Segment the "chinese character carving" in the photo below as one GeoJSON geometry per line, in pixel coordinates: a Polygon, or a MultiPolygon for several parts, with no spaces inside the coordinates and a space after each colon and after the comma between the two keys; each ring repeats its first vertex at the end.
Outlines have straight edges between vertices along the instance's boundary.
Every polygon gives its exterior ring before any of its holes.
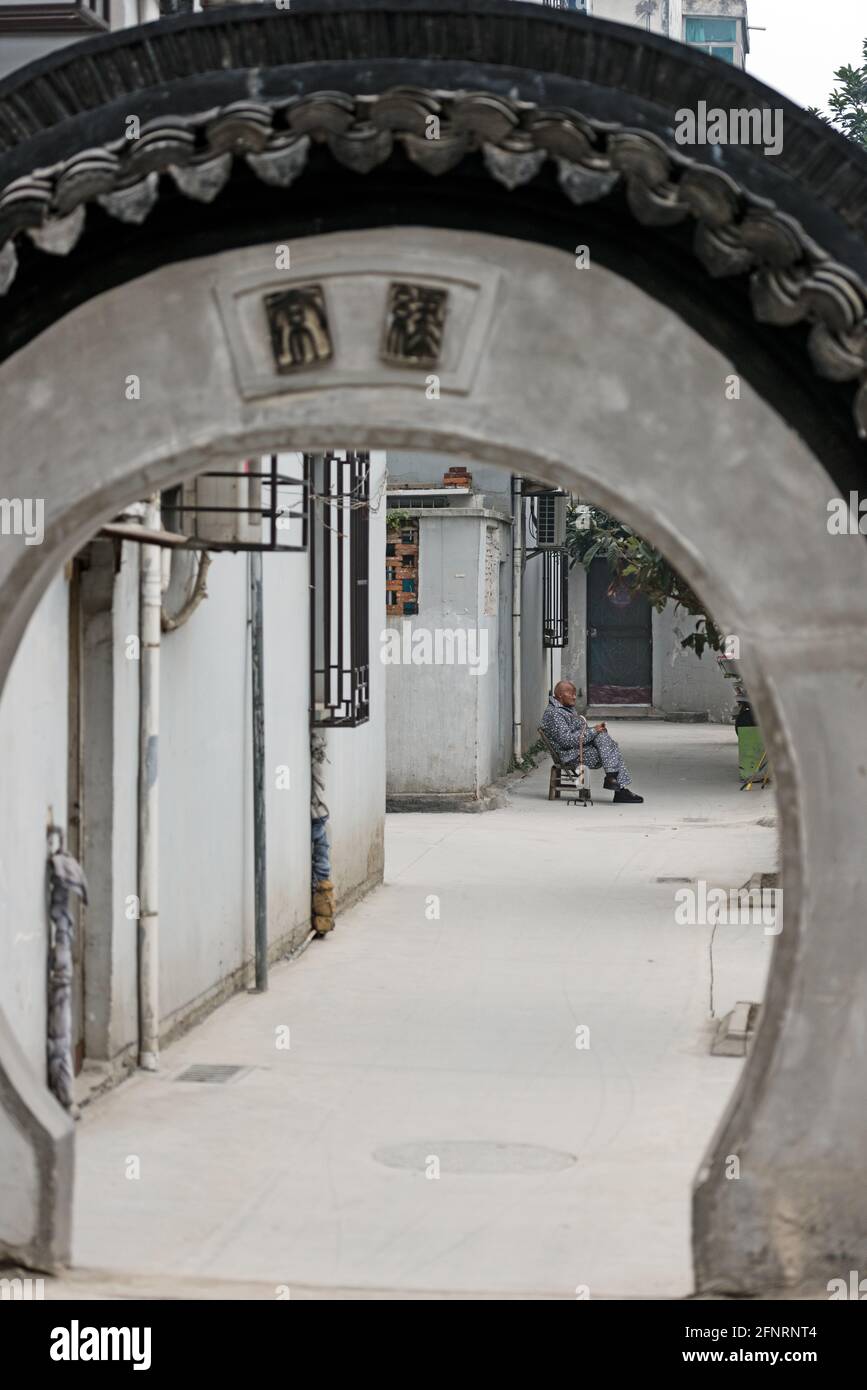
{"type": "Polygon", "coordinates": [[[283,374],[329,362],[333,354],[324,296],[321,284],[307,284],[266,296],[264,302],[270,331],[275,364],[278,371],[283,374]]]}
{"type": "Polygon", "coordinates": [[[431,367],[438,363],[441,349],[448,295],[448,291],[404,282],[392,282],[389,287],[382,355],[385,361],[398,366],[431,367]]]}

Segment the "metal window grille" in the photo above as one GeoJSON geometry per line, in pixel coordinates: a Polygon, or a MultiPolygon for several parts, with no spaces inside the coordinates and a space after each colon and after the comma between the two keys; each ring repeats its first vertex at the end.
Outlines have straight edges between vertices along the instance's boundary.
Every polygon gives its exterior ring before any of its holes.
{"type": "Polygon", "coordinates": [[[311,486],[309,540],[311,609],[310,634],[311,721],[315,726],[353,727],[368,720],[370,711],[369,598],[369,542],[370,454],[343,451],[305,456],[311,486]]]}
{"type": "Polygon", "coordinates": [[[543,577],[542,611],[543,615],[543,646],[553,648],[566,647],[568,640],[568,553],[562,550],[551,550],[542,553],[543,577]]]}
{"type": "Polygon", "coordinates": [[[213,551],[263,551],[294,552],[307,550],[309,511],[308,504],[309,482],[306,457],[300,478],[280,472],[278,453],[260,459],[248,459],[236,470],[206,472],[183,484],[162,492],[163,526],[185,536],[186,548],[213,551]]]}

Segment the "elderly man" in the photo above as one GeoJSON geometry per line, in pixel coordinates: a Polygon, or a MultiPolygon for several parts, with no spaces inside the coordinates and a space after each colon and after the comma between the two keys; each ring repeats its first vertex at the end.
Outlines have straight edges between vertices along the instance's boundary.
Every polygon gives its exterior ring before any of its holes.
{"type": "Polygon", "coordinates": [[[565,767],[577,769],[580,742],[583,734],[583,757],[587,769],[603,767],[606,773],[603,787],[614,791],[613,802],[618,803],[642,803],[644,798],[627,789],[631,779],[622,757],[618,744],[611,738],[604,723],[591,727],[586,719],[575,711],[577,692],[575,685],[567,681],[560,681],[555,688],[542,719],[542,727],[565,767]]]}

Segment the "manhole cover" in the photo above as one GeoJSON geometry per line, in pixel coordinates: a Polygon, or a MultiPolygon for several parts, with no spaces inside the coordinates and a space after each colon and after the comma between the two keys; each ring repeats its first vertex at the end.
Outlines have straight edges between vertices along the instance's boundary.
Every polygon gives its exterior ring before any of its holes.
{"type": "Polygon", "coordinates": [[[191,1082],[211,1084],[221,1084],[225,1083],[246,1069],[239,1065],[213,1064],[196,1064],[191,1066],[174,1079],[178,1082],[191,1082]]]}
{"type": "Polygon", "coordinates": [[[515,1174],[559,1171],[577,1163],[576,1155],[535,1145],[486,1141],[430,1141],[386,1145],[374,1152],[373,1159],[386,1166],[424,1172],[433,1158],[438,1160],[440,1174],[515,1174]]]}

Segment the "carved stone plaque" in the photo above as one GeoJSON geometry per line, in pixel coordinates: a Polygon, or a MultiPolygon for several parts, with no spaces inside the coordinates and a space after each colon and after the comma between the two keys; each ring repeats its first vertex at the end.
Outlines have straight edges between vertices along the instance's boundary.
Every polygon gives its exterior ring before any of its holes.
{"type": "Polygon", "coordinates": [[[444,326],[448,300],[448,291],[424,285],[407,282],[390,282],[388,293],[382,351],[383,360],[393,365],[424,368],[436,366],[440,359],[444,326]]]}
{"type": "Polygon", "coordinates": [[[304,284],[265,297],[264,304],[269,326],[276,370],[282,374],[289,373],[320,365],[331,360],[333,352],[323,290],[321,284],[304,284]]]}
{"type": "Polygon", "coordinates": [[[407,228],[395,233],[377,232],[371,252],[357,253],[353,234],[339,234],[338,252],[306,243],[293,248],[293,275],[275,271],[272,256],[264,256],[257,270],[251,252],[246,267],[215,277],[214,292],[240,390],[247,400],[270,394],[329,390],[346,386],[407,386],[415,376],[423,390],[425,371],[436,373],[442,393],[466,394],[472,389],[491,327],[502,272],[476,257],[454,259],[447,274],[425,244],[421,251],[407,228]],[[396,294],[395,286],[424,291],[423,296],[396,294]]]}

